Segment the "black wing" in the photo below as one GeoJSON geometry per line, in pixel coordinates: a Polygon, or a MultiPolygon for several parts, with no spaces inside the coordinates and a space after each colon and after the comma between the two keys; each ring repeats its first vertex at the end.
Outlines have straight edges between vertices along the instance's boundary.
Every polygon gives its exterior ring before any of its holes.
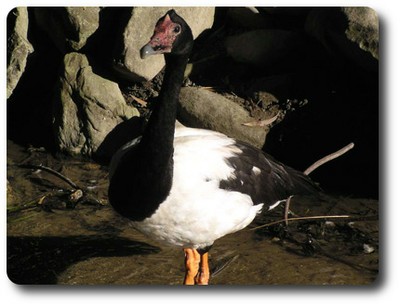
{"type": "Polygon", "coordinates": [[[308,176],[277,161],[266,153],[241,141],[236,141],[235,146],[239,148],[242,152],[230,158],[226,161],[235,169],[234,173],[234,177],[220,182],[219,187],[222,189],[236,191],[249,195],[252,199],[254,204],[263,203],[267,205],[271,205],[280,200],[283,200],[292,195],[313,194],[319,193],[320,189],[308,176]]]}

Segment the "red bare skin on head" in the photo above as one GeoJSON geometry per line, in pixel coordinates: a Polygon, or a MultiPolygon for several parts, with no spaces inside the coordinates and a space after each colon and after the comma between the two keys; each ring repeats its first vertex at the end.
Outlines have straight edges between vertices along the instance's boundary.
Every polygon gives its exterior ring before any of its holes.
{"type": "Polygon", "coordinates": [[[168,14],[164,18],[164,19],[159,21],[155,28],[153,36],[151,38],[149,43],[154,50],[166,52],[171,52],[173,44],[176,38],[179,34],[181,30],[181,26],[179,24],[172,22],[168,14]]]}

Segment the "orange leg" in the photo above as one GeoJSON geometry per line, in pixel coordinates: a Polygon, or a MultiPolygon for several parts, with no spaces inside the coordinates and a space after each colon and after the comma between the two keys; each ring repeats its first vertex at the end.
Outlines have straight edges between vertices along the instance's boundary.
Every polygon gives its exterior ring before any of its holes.
{"type": "Polygon", "coordinates": [[[204,253],[201,255],[196,249],[184,248],[185,256],[185,264],[186,272],[184,282],[185,285],[196,285],[194,284],[203,285],[208,285],[210,275],[208,261],[208,252],[204,253]]]}
{"type": "Polygon", "coordinates": [[[208,260],[208,252],[201,254],[200,263],[200,270],[197,275],[196,278],[196,284],[203,285],[208,285],[210,274],[208,260]]]}
{"type": "Polygon", "coordinates": [[[184,281],[184,285],[193,285],[196,283],[195,280],[196,276],[198,273],[200,261],[200,254],[194,249],[186,248],[185,250],[184,248],[185,256],[185,264],[186,272],[184,281]]]}

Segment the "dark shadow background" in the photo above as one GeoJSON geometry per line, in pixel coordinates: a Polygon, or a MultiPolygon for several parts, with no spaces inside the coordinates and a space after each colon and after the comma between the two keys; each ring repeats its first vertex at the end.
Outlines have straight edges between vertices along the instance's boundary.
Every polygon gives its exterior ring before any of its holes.
{"type": "MultiPolygon", "coordinates": [[[[308,104],[297,111],[288,114],[284,121],[274,126],[266,139],[263,149],[280,161],[296,169],[304,170],[318,159],[341,148],[351,142],[355,142],[355,148],[343,156],[322,166],[310,175],[316,181],[328,192],[359,196],[379,198],[379,78],[378,61],[368,58],[359,60],[366,65],[361,65],[340,52],[328,52],[320,43],[305,33],[304,24],[311,8],[294,8],[276,9],[272,15],[265,12],[266,28],[292,30],[304,40],[304,48],[290,52],[285,60],[268,67],[253,67],[234,62],[220,50],[223,37],[216,35],[218,41],[209,40],[222,27],[222,36],[245,30],[232,23],[227,15],[228,7],[219,7],[216,11],[214,27],[197,39],[192,61],[208,50],[218,51],[219,56],[203,65],[197,66],[191,78],[197,85],[210,86],[227,86],[221,82],[229,77],[229,85],[238,94],[245,96],[249,90],[262,90],[270,92],[281,101],[289,99],[307,100],[308,104]]],[[[37,27],[31,8],[29,8],[30,23],[28,37],[35,50],[28,59],[27,68],[13,94],[7,102],[7,137],[24,146],[45,147],[52,152],[57,152],[52,126],[52,99],[63,56],[44,32],[37,27]]],[[[100,26],[81,51],[87,54],[95,72],[114,81],[118,81],[111,68],[113,52],[120,44],[116,34],[128,20],[130,7],[104,8],[100,14],[100,26]]],[[[118,133],[124,129],[122,124],[107,137],[98,155],[98,161],[106,164],[109,159],[106,147],[116,137],[118,145],[126,136],[118,133]]],[[[347,23],[339,12],[339,8],[323,8],[339,27],[338,31],[343,30],[347,23]]],[[[138,134],[142,131],[142,124],[127,125],[138,134]]],[[[13,19],[8,18],[8,26],[13,19]]]]}

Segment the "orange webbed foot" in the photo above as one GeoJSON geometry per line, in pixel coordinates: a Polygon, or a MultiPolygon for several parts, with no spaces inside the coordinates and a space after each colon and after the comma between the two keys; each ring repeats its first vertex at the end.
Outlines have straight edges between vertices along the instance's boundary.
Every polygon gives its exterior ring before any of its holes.
{"type": "Polygon", "coordinates": [[[203,285],[208,285],[210,275],[208,261],[208,252],[204,253],[201,255],[196,249],[184,248],[185,258],[185,264],[186,272],[184,280],[184,285],[196,285],[194,284],[203,285]]]}

